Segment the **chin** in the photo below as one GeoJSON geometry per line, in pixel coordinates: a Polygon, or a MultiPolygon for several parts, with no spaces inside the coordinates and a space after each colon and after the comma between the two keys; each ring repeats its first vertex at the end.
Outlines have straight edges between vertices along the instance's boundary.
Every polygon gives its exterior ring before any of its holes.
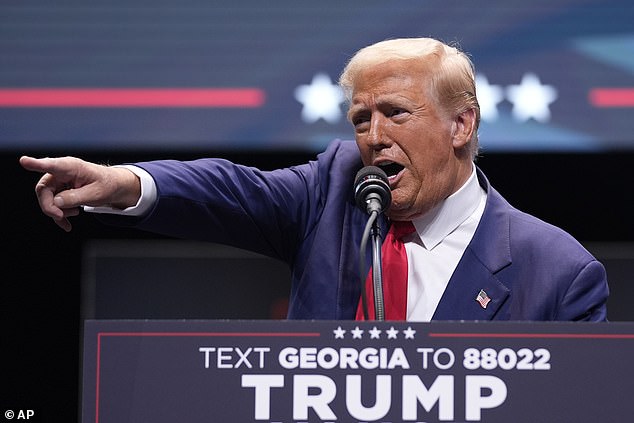
{"type": "Polygon", "coordinates": [[[390,207],[385,214],[392,220],[397,221],[406,221],[411,220],[416,217],[419,213],[417,214],[412,206],[400,204],[393,201],[390,207]]]}
{"type": "Polygon", "coordinates": [[[392,220],[397,221],[402,220],[406,220],[406,214],[404,213],[400,210],[391,207],[386,213],[386,216],[392,220]]]}

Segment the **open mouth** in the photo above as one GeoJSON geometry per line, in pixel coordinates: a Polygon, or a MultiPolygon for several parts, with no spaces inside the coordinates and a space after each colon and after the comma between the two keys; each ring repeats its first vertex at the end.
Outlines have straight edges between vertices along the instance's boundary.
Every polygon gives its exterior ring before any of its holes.
{"type": "Polygon", "coordinates": [[[384,171],[387,174],[388,178],[391,177],[396,176],[400,171],[404,169],[404,166],[394,162],[384,162],[386,163],[379,164],[378,167],[384,171]]]}

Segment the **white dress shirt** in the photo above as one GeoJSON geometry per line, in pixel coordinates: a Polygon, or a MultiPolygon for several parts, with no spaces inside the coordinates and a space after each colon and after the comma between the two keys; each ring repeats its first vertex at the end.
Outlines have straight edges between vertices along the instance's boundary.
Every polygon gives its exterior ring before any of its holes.
{"type": "Polygon", "coordinates": [[[430,321],[453,273],[466,248],[473,236],[483,213],[486,201],[486,193],[478,182],[474,166],[470,177],[462,187],[425,215],[412,220],[417,232],[404,238],[408,261],[408,286],[407,321],[430,321]]]}

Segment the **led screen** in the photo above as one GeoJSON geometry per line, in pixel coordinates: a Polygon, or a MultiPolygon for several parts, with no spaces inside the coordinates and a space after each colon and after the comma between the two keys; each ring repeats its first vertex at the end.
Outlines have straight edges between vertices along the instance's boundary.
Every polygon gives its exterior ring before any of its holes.
{"type": "Polygon", "coordinates": [[[0,149],[89,150],[272,150],[320,151],[332,138],[352,138],[351,127],[345,118],[346,106],[335,82],[346,61],[359,47],[391,37],[432,36],[458,45],[472,57],[478,73],[477,89],[482,111],[480,137],[484,151],[581,151],[634,150],[634,3],[630,0],[564,1],[376,1],[352,2],[324,0],[312,2],[293,1],[109,0],[105,2],[25,0],[3,0],[0,15],[0,149]]]}

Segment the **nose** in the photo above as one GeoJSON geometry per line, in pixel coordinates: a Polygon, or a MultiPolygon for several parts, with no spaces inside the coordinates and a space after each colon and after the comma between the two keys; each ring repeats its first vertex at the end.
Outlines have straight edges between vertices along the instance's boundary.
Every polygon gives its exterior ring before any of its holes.
{"type": "Polygon", "coordinates": [[[367,134],[367,140],[369,145],[373,148],[379,150],[390,146],[390,141],[386,135],[385,128],[385,117],[378,113],[374,113],[370,121],[370,127],[367,134]]]}

